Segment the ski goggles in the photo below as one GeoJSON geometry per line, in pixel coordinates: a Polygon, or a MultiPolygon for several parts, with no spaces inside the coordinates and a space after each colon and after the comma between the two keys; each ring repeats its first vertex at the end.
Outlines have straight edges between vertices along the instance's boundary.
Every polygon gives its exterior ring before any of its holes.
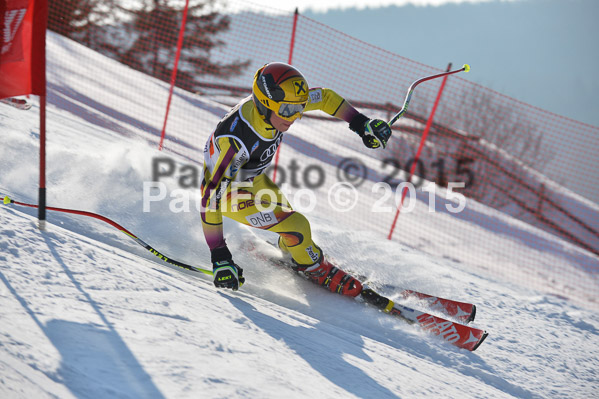
{"type": "Polygon", "coordinates": [[[308,102],[296,103],[289,103],[281,102],[279,108],[278,115],[284,118],[289,119],[293,118],[294,119],[298,117],[295,115],[301,114],[304,110],[308,102]]]}

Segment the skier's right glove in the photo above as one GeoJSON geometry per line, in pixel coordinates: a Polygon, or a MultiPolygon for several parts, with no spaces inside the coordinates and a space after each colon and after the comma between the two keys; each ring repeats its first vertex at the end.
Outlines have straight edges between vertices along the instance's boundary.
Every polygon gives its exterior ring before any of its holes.
{"type": "Polygon", "coordinates": [[[218,248],[211,251],[211,259],[213,266],[213,279],[214,285],[218,288],[229,288],[235,291],[242,286],[245,281],[243,274],[243,269],[235,264],[232,259],[232,255],[226,246],[218,248]]]}
{"type": "Polygon", "coordinates": [[[362,139],[365,146],[369,148],[378,148],[381,146],[385,148],[388,140],[390,139],[392,132],[390,127],[387,122],[379,119],[371,119],[360,113],[355,115],[350,123],[350,129],[357,133],[362,139]]]}

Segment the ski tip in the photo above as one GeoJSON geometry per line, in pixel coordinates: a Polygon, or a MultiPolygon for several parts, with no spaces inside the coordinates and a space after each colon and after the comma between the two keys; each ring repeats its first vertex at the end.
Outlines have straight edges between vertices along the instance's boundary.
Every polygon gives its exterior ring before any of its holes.
{"type": "Polygon", "coordinates": [[[488,332],[484,331],[484,332],[481,338],[478,342],[472,349],[471,351],[473,352],[474,351],[484,342],[488,335],[488,332]]]}
{"type": "Polygon", "coordinates": [[[472,309],[471,313],[468,318],[467,317],[466,323],[470,323],[470,322],[474,321],[476,314],[476,306],[474,305],[472,305],[472,309]]]}
{"type": "Polygon", "coordinates": [[[464,72],[468,73],[470,70],[471,69],[469,64],[464,64],[463,67],[464,72]]]}
{"type": "Polygon", "coordinates": [[[3,203],[6,205],[10,204],[13,201],[7,196],[5,196],[3,200],[3,203]]]}

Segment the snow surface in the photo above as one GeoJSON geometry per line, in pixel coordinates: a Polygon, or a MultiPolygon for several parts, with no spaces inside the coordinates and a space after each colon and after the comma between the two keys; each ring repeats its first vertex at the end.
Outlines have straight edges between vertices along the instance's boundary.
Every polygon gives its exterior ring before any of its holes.
{"type": "MultiPolygon", "coordinates": [[[[50,212],[47,232],[37,230],[34,209],[0,205],[0,398],[308,398],[434,398],[592,398],[599,392],[599,314],[582,300],[577,303],[536,290],[499,273],[503,265],[508,271],[513,254],[490,253],[498,270],[477,269],[444,257],[436,233],[416,238],[438,246],[439,257],[418,249],[408,239],[386,240],[383,232],[334,211],[319,196],[318,211],[309,214],[315,238],[340,265],[365,276],[392,297],[400,292],[384,284],[399,285],[433,294],[475,303],[479,309],[474,325],[491,333],[476,353],[457,349],[411,326],[367,308],[350,299],[334,295],[261,260],[257,253],[279,256],[267,242],[274,236],[225,221],[228,242],[237,262],[244,267],[247,282],[239,292],[215,290],[209,277],[178,269],[160,261],[116,229],[94,219],[50,212]]],[[[198,212],[172,212],[167,201],[152,204],[151,212],[143,213],[142,182],[151,180],[150,158],[164,154],[156,151],[156,138],[133,118],[116,119],[100,104],[89,105],[90,92],[123,113],[131,108],[107,82],[114,78],[115,63],[98,56],[89,77],[72,65],[89,51],[49,34],[49,77],[52,90],[48,112],[48,205],[97,212],[116,221],[168,256],[202,267],[210,266],[198,212]]],[[[0,103],[0,194],[25,202],[37,202],[38,156],[38,106],[24,112],[0,103]]],[[[475,220],[467,225],[480,237],[503,235],[515,226],[558,249],[543,252],[535,273],[552,275],[551,258],[570,261],[574,273],[581,253],[567,243],[479,205],[468,202],[469,218],[481,217],[495,221],[495,229],[489,231],[475,220]]],[[[163,84],[139,76],[146,84],[138,87],[132,79],[121,79],[122,90],[152,88],[140,95],[148,102],[148,119],[159,119],[167,90],[163,84]]],[[[179,99],[171,112],[173,126],[186,126],[197,115],[217,121],[219,106],[200,99],[201,107],[193,107],[179,99]]],[[[511,239],[510,250],[530,251],[529,244],[511,239]]],[[[476,249],[480,242],[454,243],[476,249]]],[[[166,181],[170,191],[177,188],[176,181],[166,181]]],[[[596,279],[589,276],[589,284],[596,288],[596,279]]],[[[456,229],[465,225],[456,218],[456,229]]],[[[187,159],[171,156],[184,164],[187,159]]]]}

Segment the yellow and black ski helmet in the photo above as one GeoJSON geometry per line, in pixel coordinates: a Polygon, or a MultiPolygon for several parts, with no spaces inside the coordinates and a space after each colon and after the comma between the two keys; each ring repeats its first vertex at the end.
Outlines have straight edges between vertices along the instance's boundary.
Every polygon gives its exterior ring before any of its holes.
{"type": "Polygon", "coordinates": [[[284,63],[274,62],[265,65],[258,70],[254,77],[252,92],[253,100],[259,112],[268,123],[270,119],[272,113],[288,121],[293,121],[302,115],[309,98],[307,81],[301,72],[294,67],[284,63]]]}

